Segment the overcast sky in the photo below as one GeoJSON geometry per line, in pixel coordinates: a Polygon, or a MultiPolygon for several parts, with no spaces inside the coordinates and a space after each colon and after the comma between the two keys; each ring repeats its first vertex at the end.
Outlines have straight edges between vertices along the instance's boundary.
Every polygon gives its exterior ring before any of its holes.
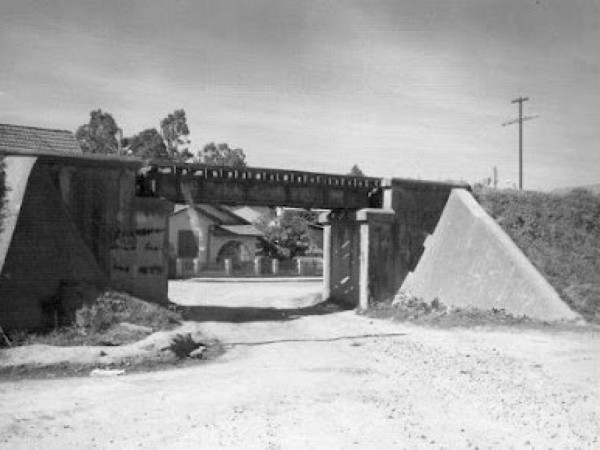
{"type": "Polygon", "coordinates": [[[515,0],[263,1],[156,1],[49,1],[1,0],[0,5],[0,122],[75,130],[88,120],[90,110],[100,108],[111,113],[128,136],[159,123],[162,117],[180,107],[186,110],[194,144],[199,147],[212,140],[244,148],[250,165],[345,173],[356,163],[370,176],[477,180],[491,176],[494,165],[498,168],[501,184],[518,181],[518,125],[500,126],[518,114],[511,100],[521,95],[531,97],[525,105],[525,114],[542,116],[525,123],[525,188],[540,189],[600,182],[600,1],[515,0]]]}

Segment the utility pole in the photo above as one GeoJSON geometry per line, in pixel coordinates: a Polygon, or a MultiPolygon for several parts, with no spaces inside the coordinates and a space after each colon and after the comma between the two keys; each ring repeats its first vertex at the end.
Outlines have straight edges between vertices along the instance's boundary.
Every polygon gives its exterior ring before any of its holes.
{"type": "Polygon", "coordinates": [[[494,189],[497,189],[498,181],[498,171],[496,166],[494,166],[493,169],[493,183],[494,189]]]}
{"type": "Polygon", "coordinates": [[[511,124],[518,123],[519,125],[519,189],[522,190],[523,188],[523,126],[523,122],[529,120],[539,117],[539,115],[523,117],[523,102],[529,101],[529,97],[520,97],[511,101],[512,104],[519,103],[519,118],[502,124],[502,126],[506,126],[511,124]]]}

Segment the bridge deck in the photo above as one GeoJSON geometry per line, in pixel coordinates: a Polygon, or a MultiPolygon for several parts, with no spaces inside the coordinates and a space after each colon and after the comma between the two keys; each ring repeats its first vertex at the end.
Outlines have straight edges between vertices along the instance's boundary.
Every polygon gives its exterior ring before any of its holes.
{"type": "Polygon", "coordinates": [[[138,185],[138,195],[162,197],[177,203],[192,201],[196,203],[213,203],[333,209],[356,209],[381,206],[381,190],[387,187],[381,178],[360,177],[289,170],[244,167],[237,168],[199,164],[153,162],[148,166],[141,170],[138,185]]]}

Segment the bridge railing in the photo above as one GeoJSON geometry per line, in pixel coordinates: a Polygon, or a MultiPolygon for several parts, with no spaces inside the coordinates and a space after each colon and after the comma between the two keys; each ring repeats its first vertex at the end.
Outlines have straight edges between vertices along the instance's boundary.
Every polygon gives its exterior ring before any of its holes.
{"type": "Polygon", "coordinates": [[[248,167],[240,168],[234,168],[226,166],[215,166],[193,163],[182,163],[152,162],[150,167],[155,168],[157,173],[164,174],[171,174],[183,176],[189,176],[207,179],[238,180],[301,184],[314,184],[347,187],[357,187],[370,189],[382,186],[382,180],[378,178],[310,172],[280,169],[248,167]]]}
{"type": "Polygon", "coordinates": [[[176,163],[160,161],[154,161],[147,167],[142,169],[138,187],[138,195],[160,196],[181,199],[181,184],[187,184],[193,187],[195,201],[200,202],[208,200],[225,203],[229,202],[251,204],[276,205],[282,206],[354,208],[367,207],[374,193],[384,187],[382,179],[376,178],[268,168],[213,166],[195,163],[176,163]],[[257,189],[262,189],[262,194],[258,193],[257,189]],[[236,190],[233,186],[240,188],[236,190]]]}

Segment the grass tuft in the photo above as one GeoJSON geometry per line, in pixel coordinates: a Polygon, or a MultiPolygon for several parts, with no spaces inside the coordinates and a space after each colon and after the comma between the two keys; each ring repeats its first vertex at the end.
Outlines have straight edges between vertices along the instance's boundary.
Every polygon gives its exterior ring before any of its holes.
{"type": "Polygon", "coordinates": [[[506,326],[527,325],[546,326],[550,323],[535,320],[527,316],[514,316],[501,309],[484,310],[473,308],[452,307],[444,304],[435,298],[431,303],[415,297],[403,296],[397,303],[381,303],[376,305],[371,309],[358,312],[371,318],[386,318],[398,321],[409,322],[417,324],[444,327],[506,326]]]}

